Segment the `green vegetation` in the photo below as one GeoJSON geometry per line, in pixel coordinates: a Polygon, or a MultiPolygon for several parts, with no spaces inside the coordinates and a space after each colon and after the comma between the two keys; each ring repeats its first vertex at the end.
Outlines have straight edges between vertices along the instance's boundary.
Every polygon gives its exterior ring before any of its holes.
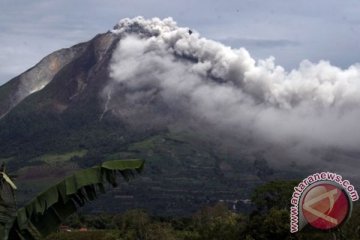
{"type": "Polygon", "coordinates": [[[168,218],[150,217],[145,211],[139,210],[129,210],[123,214],[109,215],[87,215],[83,216],[75,215],[68,219],[66,223],[69,227],[75,227],[72,232],[60,233],[51,234],[47,239],[70,240],[89,239],[100,240],[104,239],[111,240],[115,239],[130,240],[140,239],[143,240],[175,240],[179,239],[198,240],[208,240],[223,239],[234,240],[245,234],[245,229],[246,217],[242,215],[234,213],[228,210],[224,204],[218,204],[212,207],[206,207],[195,214],[190,218],[168,218]],[[89,230],[86,233],[78,231],[79,227],[85,227],[89,230]]]}
{"type": "Polygon", "coordinates": [[[210,206],[205,207],[195,213],[190,217],[152,217],[142,210],[129,210],[122,214],[109,214],[89,215],[75,214],[66,220],[65,225],[72,229],[72,232],[65,232],[55,233],[49,236],[46,240],[80,240],[84,239],[95,240],[224,240],[237,240],[241,239],[250,240],[286,239],[291,240],[306,240],[310,239],[321,240],[335,239],[340,240],[356,240],[360,239],[359,227],[360,222],[360,204],[355,204],[352,218],[339,229],[331,232],[321,232],[317,230],[306,228],[295,234],[291,234],[289,230],[289,211],[288,206],[289,198],[289,193],[294,186],[292,181],[274,181],[261,186],[254,192],[252,200],[255,204],[255,208],[253,212],[248,215],[232,212],[228,208],[224,203],[220,203],[210,206]],[[77,230],[84,226],[88,231],[83,233],[77,230]]]}
{"type": "Polygon", "coordinates": [[[135,175],[132,171],[142,171],[144,162],[145,161],[134,159],[132,160],[118,160],[103,162],[101,165],[79,171],[70,176],[36,196],[31,202],[16,211],[16,205],[14,193],[16,187],[8,176],[6,175],[4,166],[1,167],[0,206],[0,238],[5,240],[10,239],[17,239],[38,240],[55,231],[64,220],[88,202],[96,199],[97,195],[105,192],[105,182],[110,183],[113,187],[117,186],[116,175],[118,171],[126,181],[135,175]]]}
{"type": "Polygon", "coordinates": [[[147,150],[154,149],[156,147],[156,143],[160,141],[161,141],[161,137],[157,136],[153,137],[152,137],[143,141],[137,142],[133,144],[127,148],[131,151],[138,150],[147,150]]]}
{"type": "MultiPolygon", "coordinates": [[[[89,94],[85,102],[77,102],[60,113],[54,110],[51,104],[57,103],[50,95],[48,87],[43,90],[32,95],[22,102],[0,121],[0,158],[12,158],[8,164],[9,171],[16,173],[19,177],[17,181],[19,185],[26,186],[31,182],[32,187],[21,192],[21,203],[32,198],[39,188],[43,189],[55,180],[71,173],[77,169],[85,168],[100,164],[100,159],[108,160],[128,158],[140,158],[147,159],[147,168],[135,188],[125,186],[125,193],[116,194],[132,196],[133,200],[127,200],[124,205],[119,206],[113,198],[108,198],[105,204],[93,205],[93,211],[125,211],[133,203],[133,207],[148,208],[160,215],[182,215],[191,213],[199,209],[204,202],[220,199],[247,199],[254,187],[266,180],[272,173],[268,168],[265,162],[259,162],[254,165],[254,158],[252,150],[245,146],[236,144],[236,151],[222,140],[220,135],[217,140],[212,136],[204,136],[205,133],[192,130],[185,130],[175,122],[170,127],[165,125],[159,128],[134,129],[132,125],[107,113],[101,120],[102,108],[95,94],[89,94]],[[155,200],[149,202],[146,196],[152,196],[155,200]],[[59,169],[58,173],[53,171],[52,167],[59,169]]],[[[52,94],[62,94],[56,88],[52,94]]]]}
{"type": "Polygon", "coordinates": [[[104,230],[95,230],[97,231],[79,232],[81,231],[75,232],[63,232],[49,235],[46,239],[47,240],[118,240],[119,232],[120,231],[104,230]]]}
{"type": "Polygon", "coordinates": [[[85,156],[88,151],[86,150],[77,150],[79,151],[74,151],[61,154],[46,154],[39,157],[37,158],[41,161],[43,161],[47,163],[52,163],[65,162],[70,160],[75,157],[79,157],[80,158],[85,156]]]}
{"type": "Polygon", "coordinates": [[[13,157],[9,157],[5,158],[0,158],[0,162],[3,163],[7,163],[15,158],[13,157]]]}

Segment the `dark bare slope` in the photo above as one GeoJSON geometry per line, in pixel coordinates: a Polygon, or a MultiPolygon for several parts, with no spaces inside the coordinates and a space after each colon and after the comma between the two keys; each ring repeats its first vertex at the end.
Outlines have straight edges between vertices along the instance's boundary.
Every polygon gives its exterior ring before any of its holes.
{"type": "Polygon", "coordinates": [[[0,118],[4,117],[9,111],[25,98],[31,94],[40,90],[50,82],[51,82],[55,75],[69,63],[81,55],[86,49],[87,43],[83,43],[74,46],[70,48],[61,49],[47,56],[43,59],[36,65],[22,74],[14,78],[2,86],[0,88],[0,118]]]}
{"type": "MultiPolygon", "coordinates": [[[[6,115],[2,119],[0,123],[0,137],[2,155],[7,157],[15,154],[22,158],[35,156],[48,151],[53,151],[58,152],[76,149],[81,145],[85,144],[86,140],[91,132],[89,129],[101,129],[100,124],[106,125],[106,121],[100,122],[99,119],[102,113],[102,103],[99,92],[104,86],[108,79],[107,65],[111,57],[111,52],[117,42],[114,42],[115,36],[109,33],[96,36],[93,40],[82,45],[82,52],[78,51],[78,55],[70,60],[69,59],[67,64],[57,71],[45,87],[29,96],[22,101],[6,115]]],[[[42,73],[41,67],[47,68],[46,63],[43,67],[40,63],[34,70],[42,73]]],[[[9,83],[15,85],[16,78],[9,83]]]]}

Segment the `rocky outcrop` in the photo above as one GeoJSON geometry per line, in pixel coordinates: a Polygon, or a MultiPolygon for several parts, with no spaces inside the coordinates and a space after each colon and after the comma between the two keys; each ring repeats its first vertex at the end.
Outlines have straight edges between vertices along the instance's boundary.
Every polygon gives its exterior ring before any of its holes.
{"type": "Polygon", "coordinates": [[[44,58],[37,64],[33,67],[20,75],[14,78],[8,82],[0,88],[0,119],[4,116],[14,107],[25,98],[31,94],[40,90],[46,86],[50,82],[51,82],[55,75],[69,63],[81,55],[85,50],[88,44],[89,43],[81,43],[69,48],[62,49],[55,52],[49,55],[44,58]]]}

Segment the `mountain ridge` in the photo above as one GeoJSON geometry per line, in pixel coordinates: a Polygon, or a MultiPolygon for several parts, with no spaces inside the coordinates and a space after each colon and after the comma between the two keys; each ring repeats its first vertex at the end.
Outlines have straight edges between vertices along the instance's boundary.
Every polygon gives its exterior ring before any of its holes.
{"type": "Polygon", "coordinates": [[[17,76],[10,80],[1,87],[2,93],[0,93],[0,119],[6,115],[9,111],[25,98],[35,92],[42,89],[45,85],[49,83],[58,71],[62,68],[85,49],[85,43],[81,43],[73,46],[73,47],[61,49],[50,54],[45,57],[41,60],[34,66],[18,76],[17,76]]]}

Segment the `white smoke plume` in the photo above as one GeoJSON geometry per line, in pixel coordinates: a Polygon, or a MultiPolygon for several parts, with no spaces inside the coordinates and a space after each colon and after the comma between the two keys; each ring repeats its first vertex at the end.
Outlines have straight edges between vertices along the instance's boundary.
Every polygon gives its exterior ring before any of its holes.
{"type": "Polygon", "coordinates": [[[301,62],[298,69],[287,71],[282,67],[275,64],[273,56],[263,60],[254,60],[245,48],[233,49],[218,42],[206,39],[189,29],[180,27],[170,18],[162,20],[155,18],[147,20],[137,16],[137,18],[121,20],[113,29],[113,33],[122,36],[114,53],[110,70],[110,75],[114,82],[124,85],[135,92],[144,88],[157,89],[165,101],[172,104],[181,103],[193,116],[210,122],[220,127],[229,129],[236,134],[249,134],[263,141],[284,146],[301,146],[306,149],[333,148],[349,151],[357,151],[360,145],[360,64],[355,64],[346,69],[341,69],[324,60],[314,64],[306,60],[301,62]]]}

